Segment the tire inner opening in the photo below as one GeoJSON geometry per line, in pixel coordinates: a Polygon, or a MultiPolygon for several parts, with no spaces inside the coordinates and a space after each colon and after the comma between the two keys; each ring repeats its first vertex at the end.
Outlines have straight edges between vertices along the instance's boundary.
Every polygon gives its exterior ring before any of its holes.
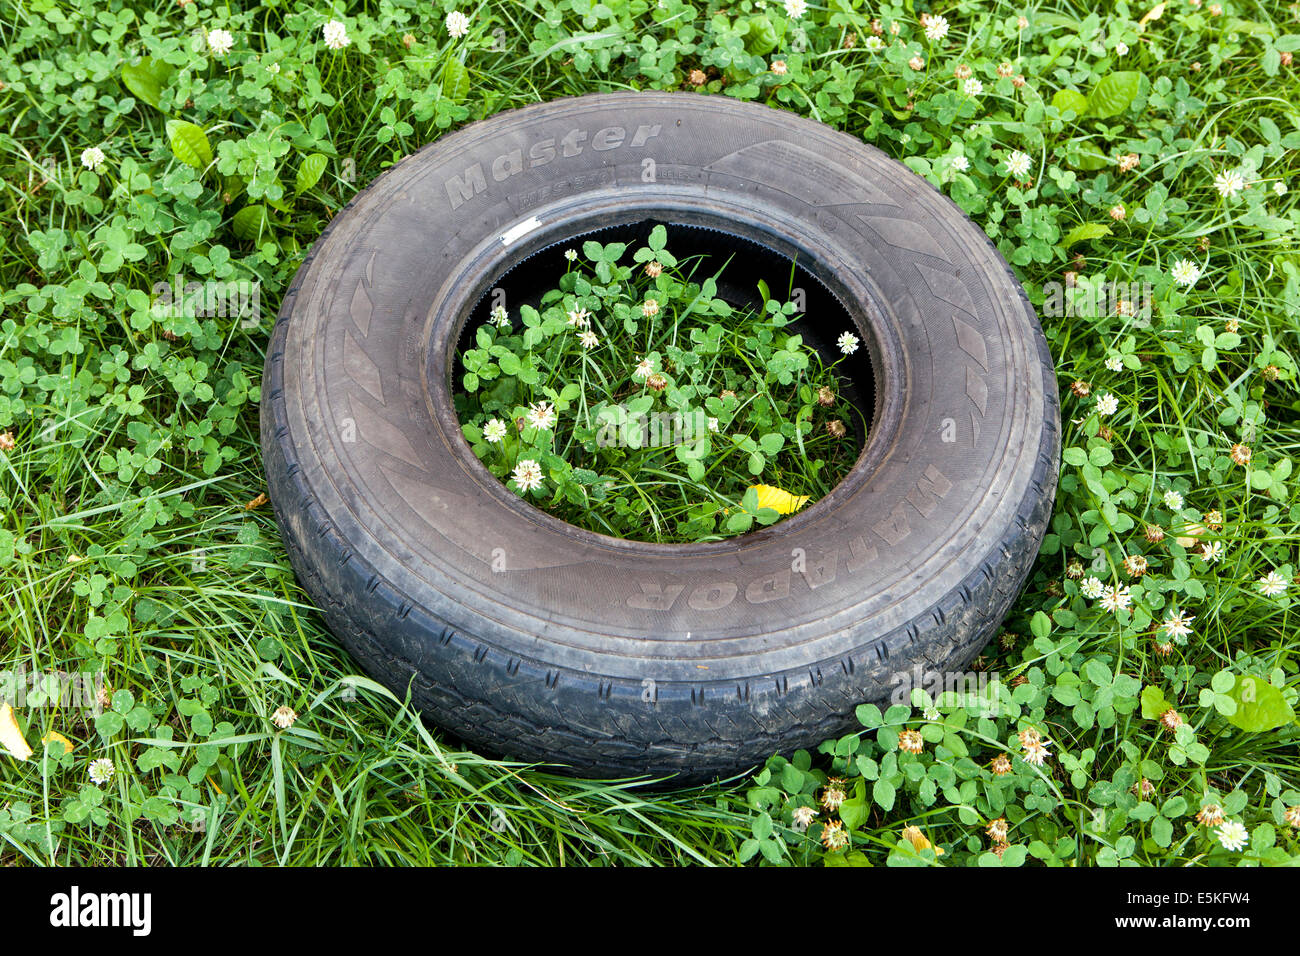
{"type": "Polygon", "coordinates": [[[460,329],[450,387],[453,395],[462,392],[464,350],[475,347],[475,330],[488,321],[493,308],[502,303],[516,323],[520,307],[526,304],[540,309],[541,297],[556,286],[569,265],[564,256],[566,249],[580,249],[585,241],[628,243],[620,264],[631,264],[633,251],[647,244],[652,229],[661,224],[667,228],[667,249],[681,262],[699,257],[703,259],[686,270],[697,283],[719,272],[716,296],[738,310],[761,311],[763,302],[758,282],[767,282],[770,297],[778,301],[793,301],[804,308],[785,329],[802,336],[804,344],[817,352],[825,366],[842,359],[836,370],[843,382],[840,394],[861,413],[843,422],[850,432],[846,437],[860,452],[865,446],[876,411],[876,378],[867,341],[841,300],[803,264],[756,240],[718,228],[646,218],[635,222],[608,226],[578,233],[546,246],[505,268],[485,284],[460,329]],[[842,356],[836,341],[847,330],[862,340],[855,354],[842,356]]]}

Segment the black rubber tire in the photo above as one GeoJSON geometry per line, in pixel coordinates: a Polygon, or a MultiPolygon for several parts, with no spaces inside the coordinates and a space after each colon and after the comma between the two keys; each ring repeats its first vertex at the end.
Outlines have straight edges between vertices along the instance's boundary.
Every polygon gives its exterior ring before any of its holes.
{"type": "Polygon", "coordinates": [[[905,167],[855,139],[807,119],[721,97],[642,93],[583,96],[507,112],[444,137],[387,171],[330,223],[287,292],[268,352],[261,433],[271,497],[294,568],[331,628],[368,672],[469,744],[514,758],[555,763],[584,776],[670,774],[685,784],[735,772],[855,727],[855,705],[886,699],[912,669],[960,671],[1006,615],[1032,564],[1050,515],[1059,455],[1059,412],[1053,366],[1036,317],[1004,260],[962,211],[905,167]],[[480,298],[512,262],[592,229],[647,219],[718,228],[794,257],[834,294],[857,325],[876,379],[872,433],[859,461],[833,494],[770,528],[711,545],[672,546],[622,541],[578,530],[529,506],[484,470],[461,437],[448,394],[459,331],[480,298]]]}

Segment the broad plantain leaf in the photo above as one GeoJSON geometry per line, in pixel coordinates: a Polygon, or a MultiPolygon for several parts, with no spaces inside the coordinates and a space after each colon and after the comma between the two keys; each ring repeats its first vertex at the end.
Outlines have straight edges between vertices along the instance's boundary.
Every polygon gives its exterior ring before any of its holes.
{"type": "Polygon", "coordinates": [[[1089,109],[1089,100],[1084,95],[1072,89],[1061,89],[1052,98],[1051,104],[1062,112],[1071,110],[1080,118],[1086,115],[1089,109]]]}
{"type": "Polygon", "coordinates": [[[1061,244],[1063,249],[1068,249],[1077,242],[1087,241],[1112,234],[1111,228],[1103,224],[1091,223],[1084,223],[1075,227],[1066,235],[1061,244]]]}
{"type": "Polygon", "coordinates": [[[321,178],[328,164],[328,158],[324,155],[317,152],[306,157],[302,162],[297,172],[295,182],[295,192],[301,194],[314,186],[321,178]]]}
{"type": "Polygon", "coordinates": [[[1229,722],[1246,731],[1256,733],[1271,730],[1289,723],[1295,720],[1295,713],[1279,689],[1261,678],[1249,676],[1238,676],[1229,694],[1238,704],[1236,712],[1226,717],[1229,722]]]}
{"type": "Polygon", "coordinates": [[[1137,71],[1123,71],[1110,74],[1102,78],[1091,91],[1088,97],[1088,107],[1091,115],[1102,118],[1114,117],[1128,109],[1138,94],[1142,74],[1137,71]]]}
{"type": "Polygon", "coordinates": [[[213,159],[210,143],[203,129],[195,124],[180,120],[169,120],[166,125],[170,145],[173,153],[179,161],[201,171],[207,168],[213,159]]]}
{"type": "Polygon", "coordinates": [[[780,32],[767,15],[759,15],[750,18],[748,22],[748,29],[744,42],[745,51],[753,55],[764,56],[773,51],[780,44],[780,32]]]}
{"type": "Polygon", "coordinates": [[[453,57],[448,59],[444,67],[442,77],[442,92],[445,97],[456,103],[462,102],[468,95],[470,91],[470,80],[468,72],[463,64],[457,58],[453,57]]]}
{"type": "Polygon", "coordinates": [[[175,72],[175,68],[164,62],[156,61],[151,57],[145,56],[136,64],[124,65],[121,72],[122,83],[135,98],[159,110],[162,92],[175,72]]]}
{"type": "Polygon", "coordinates": [[[1149,685],[1143,688],[1140,696],[1142,718],[1150,720],[1156,719],[1172,708],[1166,699],[1162,690],[1154,685],[1149,685]]]}
{"type": "Polygon", "coordinates": [[[232,219],[232,229],[236,238],[248,241],[256,240],[270,228],[265,207],[261,205],[248,205],[238,211],[232,219]]]}

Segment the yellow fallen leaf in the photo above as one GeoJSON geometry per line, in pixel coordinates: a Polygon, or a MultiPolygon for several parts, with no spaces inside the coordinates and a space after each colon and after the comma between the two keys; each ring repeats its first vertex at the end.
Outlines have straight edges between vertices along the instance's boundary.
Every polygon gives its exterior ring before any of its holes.
{"type": "MultiPolygon", "coordinates": [[[[904,828],[901,834],[902,838],[910,843],[918,852],[932,847],[931,843],[917,826],[912,825],[904,828]]],[[[940,856],[945,853],[944,848],[934,847],[936,856],[940,856]]]]}
{"type": "Polygon", "coordinates": [[[1148,22],[1160,19],[1165,9],[1166,4],[1162,2],[1155,6],[1143,16],[1139,22],[1139,28],[1145,27],[1148,22]]]}
{"type": "Polygon", "coordinates": [[[267,493],[262,493],[244,504],[245,510],[252,510],[258,508],[267,503],[269,499],[267,493]]]}
{"type": "Polygon", "coordinates": [[[44,735],[41,739],[41,744],[46,745],[57,742],[63,745],[65,753],[71,753],[75,748],[69,739],[60,733],[51,731],[44,735]]]}
{"type": "Polygon", "coordinates": [[[17,759],[25,761],[31,756],[33,752],[20,731],[11,705],[7,704],[0,705],[0,747],[17,759]]]}
{"type": "Polygon", "coordinates": [[[795,496],[788,492],[773,486],[763,484],[749,487],[756,492],[758,508],[770,508],[783,515],[788,515],[800,509],[810,500],[810,496],[795,496]]]}

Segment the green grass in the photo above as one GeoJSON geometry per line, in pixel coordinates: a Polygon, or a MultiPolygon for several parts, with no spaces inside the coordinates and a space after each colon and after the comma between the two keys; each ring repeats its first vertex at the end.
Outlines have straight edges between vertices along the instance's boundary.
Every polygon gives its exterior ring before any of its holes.
{"type": "MultiPolygon", "coordinates": [[[[616,537],[662,542],[714,541],[775,522],[831,491],[851,468],[866,428],[861,411],[839,392],[849,383],[835,361],[828,367],[797,330],[794,303],[765,297],[759,308],[734,308],[712,295],[725,268],[701,255],[677,261],[665,226],[657,226],[645,246],[587,242],[551,289],[541,296],[540,310],[524,305],[513,320],[505,308],[475,329],[475,346],[460,353],[465,370],[455,395],[464,434],[477,457],[509,488],[569,524],[616,537]],[[652,279],[644,270],[652,265],[662,271],[652,279]]],[[[856,352],[858,338],[845,343],[856,352]]]]}
{"type": "Polygon", "coordinates": [[[825,823],[847,822],[854,845],[831,862],[935,863],[898,842],[902,827],[916,823],[953,863],[996,863],[984,826],[1001,815],[1012,825],[1004,862],[1173,865],[1295,862],[1298,838],[1283,813],[1300,801],[1296,724],[1249,732],[1234,725],[1211,679],[1255,677],[1294,703],[1298,677],[1294,594],[1261,595],[1259,578],[1297,573],[1300,505],[1290,468],[1300,441],[1295,359],[1300,293],[1296,190],[1274,195],[1273,182],[1293,184],[1300,130],[1296,7],[1225,2],[1222,17],[1175,0],[1139,34],[1142,6],[936,2],[951,29],[931,44],[903,8],[834,0],[789,21],[776,3],[699,4],[500,2],[475,6],[468,39],[449,39],[439,7],[383,1],[347,5],[348,48],[331,52],[320,41],[324,7],[65,3],[0,1],[0,426],[15,442],[0,458],[0,669],[103,673],[113,693],[109,715],[29,705],[16,716],[36,755],[23,763],[0,754],[0,864],[728,864],[744,859],[817,863],[825,823]],[[463,752],[358,672],[294,582],[268,507],[244,508],[264,489],[257,435],[258,386],[271,317],[305,250],[349,198],[395,160],[465,122],[546,98],[636,87],[739,96],[811,116],[873,143],[930,179],[988,231],[1040,306],[1066,276],[1152,284],[1151,324],[1116,314],[1043,317],[1062,386],[1066,456],[1052,532],[1026,592],[980,665],[1016,682],[1003,717],[983,724],[952,707],[865,713],[873,729],[762,776],[673,794],[635,784],[581,782],[463,752]],[[156,319],[148,314],[150,289],[180,272],[189,279],[259,279],[264,319],[252,329],[232,318],[156,319]],[[1070,560],[1092,563],[1104,584],[1132,587],[1133,612],[1103,612],[1066,573],[1070,560]],[[1018,759],[1006,779],[988,768],[1028,725],[1046,734],[1054,755],[1041,773],[1018,759]],[[203,126],[216,166],[196,171],[172,155],[167,119],[203,126]],[[1136,706],[1128,682],[1158,691],[1191,726],[1176,743],[1136,706]],[[1193,815],[1215,800],[1250,832],[1244,851],[1225,851],[1193,815]],[[1224,558],[1210,565],[1173,539],[1217,508],[1224,558]],[[829,773],[846,777],[847,810],[822,813],[806,836],[792,826],[794,808],[819,802],[829,773]],[[1161,657],[1147,629],[1176,606],[1195,616],[1191,638],[1161,657]],[[869,18],[898,18],[911,49],[868,50],[869,18]],[[199,27],[230,29],[235,48],[222,59],[189,51],[199,27]],[[1251,188],[1225,200],[1213,186],[1215,175],[1247,165],[1251,188]],[[1169,271],[1182,258],[1202,268],[1193,288],[1175,287],[1169,271]],[[173,68],[133,74],[133,98],[121,76],[143,54],[173,68]],[[326,156],[324,176],[295,193],[304,160],[326,156]],[[89,762],[108,756],[117,772],[105,786],[90,783],[89,762]],[[900,729],[921,729],[925,753],[899,755],[900,729]],[[953,69],[970,65],[984,92],[965,96],[953,69]],[[99,144],[107,159],[97,174],[82,167],[81,151],[99,144]],[[293,728],[278,731],[269,718],[282,705],[299,712],[293,728]],[[75,750],[42,754],[45,733],[64,734],[75,750]],[[1144,777],[1157,788],[1145,810],[1129,790],[1144,777]],[[1064,112],[1066,88],[1086,98],[1088,116],[1064,112]],[[1011,150],[1030,157],[1025,178],[1007,174],[1011,150]],[[1151,563],[1140,581],[1121,568],[1132,553],[1151,563]],[[1251,445],[1249,470],[1227,457],[1235,442],[1251,445]],[[1116,395],[1118,412],[1100,418],[1096,398],[1116,395]],[[1128,173],[1109,160],[1131,151],[1141,162],[1128,173]],[[1186,499],[1178,514],[1161,503],[1171,487],[1186,499]],[[1092,383],[1089,398],[1069,394],[1074,379],[1092,383]],[[1143,538],[1147,524],[1167,531],[1159,545],[1143,538]],[[1006,60],[1025,87],[995,71],[1006,60]]]}

